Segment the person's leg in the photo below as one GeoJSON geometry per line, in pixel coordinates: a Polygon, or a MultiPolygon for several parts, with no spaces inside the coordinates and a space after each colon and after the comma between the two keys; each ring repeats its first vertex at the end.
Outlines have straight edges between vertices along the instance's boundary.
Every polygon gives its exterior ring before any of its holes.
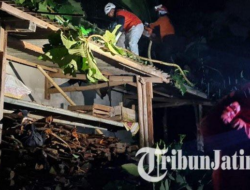
{"type": "Polygon", "coordinates": [[[122,48],[126,48],[125,43],[125,37],[126,39],[125,33],[122,33],[122,34],[119,38],[116,44],[117,46],[122,48]]]}
{"type": "Polygon", "coordinates": [[[140,24],[138,24],[138,25],[131,28],[127,35],[128,37],[128,44],[131,51],[136,54],[139,55],[138,43],[141,37],[144,30],[144,27],[142,23],[140,24]]]}

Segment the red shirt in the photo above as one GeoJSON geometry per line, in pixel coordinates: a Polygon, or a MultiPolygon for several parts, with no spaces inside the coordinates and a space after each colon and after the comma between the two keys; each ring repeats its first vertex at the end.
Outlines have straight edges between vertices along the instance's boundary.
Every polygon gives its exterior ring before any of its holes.
{"type": "Polygon", "coordinates": [[[117,10],[116,15],[116,17],[124,17],[124,23],[123,27],[126,32],[128,32],[132,27],[142,23],[142,22],[137,16],[130,12],[125,10],[117,10]]]}

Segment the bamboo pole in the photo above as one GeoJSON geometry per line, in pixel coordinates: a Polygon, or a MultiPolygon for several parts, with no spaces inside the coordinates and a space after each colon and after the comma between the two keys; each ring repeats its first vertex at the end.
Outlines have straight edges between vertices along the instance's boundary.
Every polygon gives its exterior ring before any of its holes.
{"type": "MultiPolygon", "coordinates": [[[[41,66],[37,65],[37,67],[46,78],[52,83],[55,87],[63,96],[70,104],[72,106],[76,106],[76,105],[66,93],[57,85],[54,81],[44,70],[41,66]]],[[[101,135],[103,135],[102,131],[98,129],[96,129],[96,132],[101,135]]]]}
{"type": "Polygon", "coordinates": [[[140,80],[140,76],[136,76],[137,83],[137,87],[138,103],[138,108],[139,122],[140,132],[139,130],[140,140],[140,147],[144,147],[145,143],[144,135],[143,114],[143,109],[142,92],[142,86],[140,80]]]}
{"type": "Polygon", "coordinates": [[[145,142],[144,142],[146,147],[149,147],[149,135],[148,122],[148,118],[147,103],[147,95],[146,90],[147,92],[146,85],[146,84],[142,77],[141,79],[142,87],[142,93],[143,109],[143,122],[144,132],[145,142]]]}

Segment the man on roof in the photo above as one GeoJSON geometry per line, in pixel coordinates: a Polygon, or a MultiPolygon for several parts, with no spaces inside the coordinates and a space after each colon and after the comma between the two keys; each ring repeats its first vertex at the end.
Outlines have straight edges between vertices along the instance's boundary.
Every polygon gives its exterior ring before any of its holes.
{"type": "Polygon", "coordinates": [[[168,42],[168,38],[174,35],[175,34],[175,30],[168,16],[168,11],[166,7],[161,5],[157,6],[156,5],[155,9],[158,13],[159,17],[157,21],[148,25],[150,26],[145,28],[151,33],[156,29],[158,28],[160,32],[160,37],[163,43],[166,41],[167,42],[168,42]]]}
{"type": "Polygon", "coordinates": [[[179,39],[175,34],[175,30],[168,15],[168,11],[166,7],[162,5],[159,5],[155,7],[155,10],[158,14],[158,20],[157,20],[153,23],[149,24],[145,26],[145,30],[148,31],[149,34],[152,40],[155,42],[153,48],[155,52],[157,59],[164,61],[171,62],[175,61],[172,59],[179,50],[180,52],[183,45],[182,39],[179,39]]]}
{"type": "Polygon", "coordinates": [[[120,38],[119,39],[117,45],[123,48],[129,47],[130,51],[131,51],[137,55],[139,55],[139,52],[138,43],[141,37],[144,30],[144,26],[143,26],[142,22],[137,16],[130,12],[122,9],[116,9],[116,7],[113,3],[109,3],[105,6],[104,10],[105,14],[112,18],[115,18],[117,24],[121,25],[120,31],[124,32],[120,38]]]}

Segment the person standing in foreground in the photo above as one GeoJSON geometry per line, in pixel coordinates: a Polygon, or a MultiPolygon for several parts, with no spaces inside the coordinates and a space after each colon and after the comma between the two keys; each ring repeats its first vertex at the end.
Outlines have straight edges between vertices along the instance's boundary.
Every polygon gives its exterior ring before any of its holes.
{"type": "Polygon", "coordinates": [[[144,30],[144,26],[143,26],[142,22],[137,16],[130,12],[122,9],[116,9],[116,7],[113,3],[109,3],[105,6],[104,10],[105,14],[112,18],[116,19],[117,24],[121,25],[120,31],[124,31],[124,33],[119,39],[117,45],[123,48],[126,48],[127,44],[131,51],[137,55],[139,55],[139,52],[138,43],[141,37],[144,30]]]}

